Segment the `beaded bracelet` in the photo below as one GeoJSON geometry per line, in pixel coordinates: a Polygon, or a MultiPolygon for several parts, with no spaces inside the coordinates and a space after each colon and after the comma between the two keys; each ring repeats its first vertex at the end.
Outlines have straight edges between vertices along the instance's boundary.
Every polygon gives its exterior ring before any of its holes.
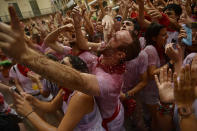
{"type": "Polygon", "coordinates": [[[173,114],[174,106],[174,104],[172,103],[165,103],[159,102],[159,106],[158,111],[159,111],[161,115],[168,114],[173,114]]]}
{"type": "Polygon", "coordinates": [[[24,117],[27,118],[30,114],[34,112],[34,110],[33,110],[24,117]]]}

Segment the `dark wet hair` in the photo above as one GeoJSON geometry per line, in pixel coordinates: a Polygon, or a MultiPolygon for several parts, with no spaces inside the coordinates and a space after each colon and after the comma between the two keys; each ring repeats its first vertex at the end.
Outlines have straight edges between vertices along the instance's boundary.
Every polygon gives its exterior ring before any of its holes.
{"type": "Polygon", "coordinates": [[[179,18],[182,13],[182,9],[180,5],[174,4],[168,4],[163,10],[163,12],[167,10],[172,11],[174,11],[177,17],[178,16],[179,16],[179,18]]]}
{"type": "Polygon", "coordinates": [[[50,53],[49,53],[45,55],[48,56],[46,57],[54,61],[58,61],[58,59],[54,54],[50,53]]]}
{"type": "Polygon", "coordinates": [[[137,19],[128,18],[123,21],[129,21],[133,23],[134,25],[134,29],[135,31],[139,31],[140,30],[140,26],[137,21],[137,19]]]}
{"type": "MultiPolygon", "coordinates": [[[[70,62],[73,68],[79,71],[84,73],[88,73],[89,71],[87,65],[82,59],[77,56],[69,55],[64,56],[69,58],[69,62],[70,62]]],[[[64,64],[63,62],[62,64],[64,64]]]]}
{"type": "Polygon", "coordinates": [[[147,29],[145,33],[145,34],[146,45],[151,45],[156,46],[156,42],[152,40],[153,37],[157,37],[159,34],[161,29],[166,28],[162,25],[157,23],[151,23],[147,29]]]}
{"type": "Polygon", "coordinates": [[[120,45],[117,49],[120,51],[121,51],[125,52],[126,56],[124,60],[123,58],[123,61],[129,61],[137,57],[141,50],[141,48],[139,40],[136,34],[132,31],[129,32],[132,38],[133,38],[133,42],[130,44],[125,45],[121,46],[120,45]]]}
{"type": "MultiPolygon", "coordinates": [[[[149,27],[147,29],[145,33],[145,38],[147,47],[149,45],[153,45],[155,48],[157,44],[155,41],[154,42],[152,38],[155,37],[157,37],[159,34],[161,30],[162,29],[166,27],[157,23],[151,23],[149,27]]],[[[158,52],[159,54],[163,54],[164,57],[167,63],[169,60],[170,60],[167,55],[163,52],[158,52]]]]}

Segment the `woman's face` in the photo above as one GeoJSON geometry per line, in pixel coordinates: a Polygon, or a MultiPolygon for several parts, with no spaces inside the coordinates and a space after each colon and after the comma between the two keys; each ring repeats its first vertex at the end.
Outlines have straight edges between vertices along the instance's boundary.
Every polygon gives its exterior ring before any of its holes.
{"type": "Polygon", "coordinates": [[[72,64],[70,62],[70,58],[69,57],[65,57],[62,61],[61,63],[68,66],[72,67],[72,64]]]}
{"type": "Polygon", "coordinates": [[[58,37],[58,42],[63,43],[63,37],[61,36],[58,37]]]}
{"type": "Polygon", "coordinates": [[[157,37],[156,36],[155,40],[158,46],[159,44],[160,48],[161,46],[165,46],[165,45],[167,41],[167,39],[168,37],[166,28],[162,28],[159,33],[157,37]]]}
{"type": "Polygon", "coordinates": [[[64,37],[63,41],[63,45],[66,46],[70,46],[69,41],[70,40],[66,37],[64,37]]]}

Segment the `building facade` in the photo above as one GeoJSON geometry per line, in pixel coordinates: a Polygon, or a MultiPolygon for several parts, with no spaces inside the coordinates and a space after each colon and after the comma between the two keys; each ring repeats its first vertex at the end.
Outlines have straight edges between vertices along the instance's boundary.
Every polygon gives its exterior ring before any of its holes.
{"type": "Polygon", "coordinates": [[[10,20],[9,14],[8,11],[8,7],[9,5],[13,5],[14,6],[18,16],[19,16],[20,19],[24,19],[33,17],[38,16],[49,14],[54,12],[55,11],[53,6],[51,0],[0,0],[0,20],[4,22],[9,22],[10,20]]]}

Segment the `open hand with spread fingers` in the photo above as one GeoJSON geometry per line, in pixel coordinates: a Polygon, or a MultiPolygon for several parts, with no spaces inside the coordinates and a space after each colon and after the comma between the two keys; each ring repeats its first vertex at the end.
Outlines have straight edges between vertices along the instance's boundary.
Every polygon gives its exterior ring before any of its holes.
{"type": "Polygon", "coordinates": [[[164,103],[170,103],[174,102],[174,95],[172,79],[172,73],[171,69],[167,70],[167,67],[165,67],[160,70],[159,78],[156,74],[155,77],[155,79],[157,86],[159,90],[160,101],[164,103]]]}
{"type": "Polygon", "coordinates": [[[102,25],[104,26],[104,30],[107,30],[107,34],[110,34],[112,30],[114,25],[114,21],[112,17],[113,16],[107,15],[106,14],[102,21],[102,25]]]}
{"type": "Polygon", "coordinates": [[[174,74],[174,93],[175,103],[180,107],[191,106],[193,103],[196,97],[195,94],[195,89],[196,85],[195,84],[197,83],[193,80],[193,76],[191,74],[191,69],[189,65],[186,65],[186,66],[182,68],[180,74],[180,78],[178,81],[177,76],[178,75],[174,74]]]}
{"type": "Polygon", "coordinates": [[[5,24],[0,22],[0,47],[5,54],[13,58],[18,60],[19,61],[28,54],[28,48],[25,42],[24,35],[24,33],[20,25],[20,23],[19,19],[16,14],[14,7],[10,6],[9,8],[9,12],[11,19],[11,26],[5,24]]]}

